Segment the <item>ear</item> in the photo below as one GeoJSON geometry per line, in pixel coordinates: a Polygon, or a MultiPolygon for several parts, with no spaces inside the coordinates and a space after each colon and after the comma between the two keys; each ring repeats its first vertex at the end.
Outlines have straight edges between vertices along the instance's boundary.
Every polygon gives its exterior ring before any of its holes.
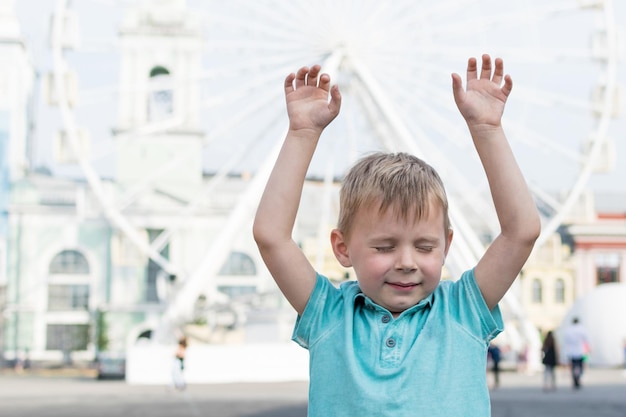
{"type": "Polygon", "coordinates": [[[448,252],[450,248],[453,237],[453,230],[454,229],[450,228],[447,235],[446,240],[445,248],[444,252],[444,256],[447,256],[448,252]]]}
{"type": "Polygon", "coordinates": [[[352,265],[349,257],[349,253],[344,235],[337,229],[333,229],[330,236],[332,248],[336,258],[343,267],[351,267],[352,265]]]}

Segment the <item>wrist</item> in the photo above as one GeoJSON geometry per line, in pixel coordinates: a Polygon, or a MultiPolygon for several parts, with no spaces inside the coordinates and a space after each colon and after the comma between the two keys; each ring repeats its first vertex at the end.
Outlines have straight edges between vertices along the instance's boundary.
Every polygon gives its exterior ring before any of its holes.
{"type": "Polygon", "coordinates": [[[301,140],[315,140],[319,139],[322,133],[323,128],[293,128],[290,126],[287,133],[287,138],[293,138],[301,140]]]}
{"type": "Polygon", "coordinates": [[[474,135],[490,135],[495,133],[499,133],[503,132],[503,128],[501,123],[496,124],[482,123],[478,123],[468,122],[467,125],[471,134],[474,135]]]}

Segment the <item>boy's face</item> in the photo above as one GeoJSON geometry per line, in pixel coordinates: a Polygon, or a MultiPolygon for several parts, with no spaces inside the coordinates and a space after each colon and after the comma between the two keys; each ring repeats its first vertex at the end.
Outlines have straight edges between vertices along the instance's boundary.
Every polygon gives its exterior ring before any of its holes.
{"type": "Polygon", "coordinates": [[[331,238],[336,257],[343,266],[354,268],[361,290],[377,304],[387,309],[396,316],[405,310],[415,305],[434,291],[440,280],[442,269],[452,236],[452,232],[444,233],[443,211],[439,206],[431,203],[427,216],[417,221],[412,213],[405,218],[397,215],[392,206],[382,213],[375,204],[359,210],[355,216],[350,235],[347,239],[337,230],[333,231],[331,238]]]}

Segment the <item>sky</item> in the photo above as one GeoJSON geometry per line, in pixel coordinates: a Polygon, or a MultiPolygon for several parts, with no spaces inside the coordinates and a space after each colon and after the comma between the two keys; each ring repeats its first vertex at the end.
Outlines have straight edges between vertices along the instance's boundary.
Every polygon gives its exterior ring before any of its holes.
{"type": "MultiPolygon", "coordinates": [[[[119,70],[117,61],[106,58],[115,53],[115,39],[122,13],[118,4],[127,4],[133,1],[97,0],[75,0],[70,3],[80,16],[82,46],[74,52],[68,52],[72,63],[76,63],[82,88],[89,92],[81,97],[80,122],[90,130],[92,137],[104,134],[113,127],[115,116],[114,100],[102,99],[113,94],[111,90],[119,70]]],[[[52,68],[48,38],[50,17],[56,2],[51,0],[16,0],[15,5],[23,34],[31,50],[34,62],[41,80],[52,68]]],[[[593,175],[588,184],[593,190],[604,192],[626,192],[626,166],[626,101],[625,96],[626,76],[625,48],[623,42],[619,49],[620,57],[617,79],[621,89],[621,105],[618,116],[610,123],[609,134],[615,145],[615,167],[611,172],[593,175]]],[[[62,127],[58,113],[44,102],[41,85],[37,94],[37,123],[35,131],[36,143],[35,155],[36,164],[51,167],[55,173],[76,172],[69,169],[54,166],[50,158],[51,133],[62,127]]],[[[540,114],[536,118],[557,131],[561,129],[566,130],[572,121],[565,119],[569,115],[555,112],[540,114]]],[[[613,1],[614,14],[622,40],[625,39],[626,1],[613,1]]],[[[558,78],[550,88],[576,89],[576,68],[571,68],[571,76],[567,72],[558,74],[558,78]]],[[[188,0],[189,6],[199,8],[205,14],[210,14],[210,1],[188,0]]],[[[542,174],[546,182],[558,176],[558,172],[547,170],[542,174]]],[[[544,42],[557,41],[560,31],[555,27],[553,36],[546,38],[544,42]]],[[[222,152],[227,152],[229,143],[225,140],[221,146],[222,152]]],[[[95,163],[96,167],[106,172],[106,168],[95,163]]],[[[106,149],[97,149],[93,152],[110,152],[106,149]]],[[[523,75],[518,77],[522,83],[526,81],[523,75]]],[[[478,3],[488,4],[488,0],[478,3]]]]}

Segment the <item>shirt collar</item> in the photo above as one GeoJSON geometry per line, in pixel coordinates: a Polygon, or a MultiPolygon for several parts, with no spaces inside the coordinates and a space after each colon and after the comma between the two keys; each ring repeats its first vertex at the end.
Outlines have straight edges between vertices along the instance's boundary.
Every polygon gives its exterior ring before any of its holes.
{"type": "MultiPolygon", "coordinates": [[[[360,291],[354,295],[354,300],[355,304],[362,303],[365,308],[372,311],[379,310],[388,313],[390,312],[388,310],[372,301],[370,298],[360,291]]],[[[405,310],[399,315],[405,315],[412,314],[420,310],[432,307],[434,297],[434,293],[431,293],[430,295],[423,299],[417,304],[405,310]]]]}

